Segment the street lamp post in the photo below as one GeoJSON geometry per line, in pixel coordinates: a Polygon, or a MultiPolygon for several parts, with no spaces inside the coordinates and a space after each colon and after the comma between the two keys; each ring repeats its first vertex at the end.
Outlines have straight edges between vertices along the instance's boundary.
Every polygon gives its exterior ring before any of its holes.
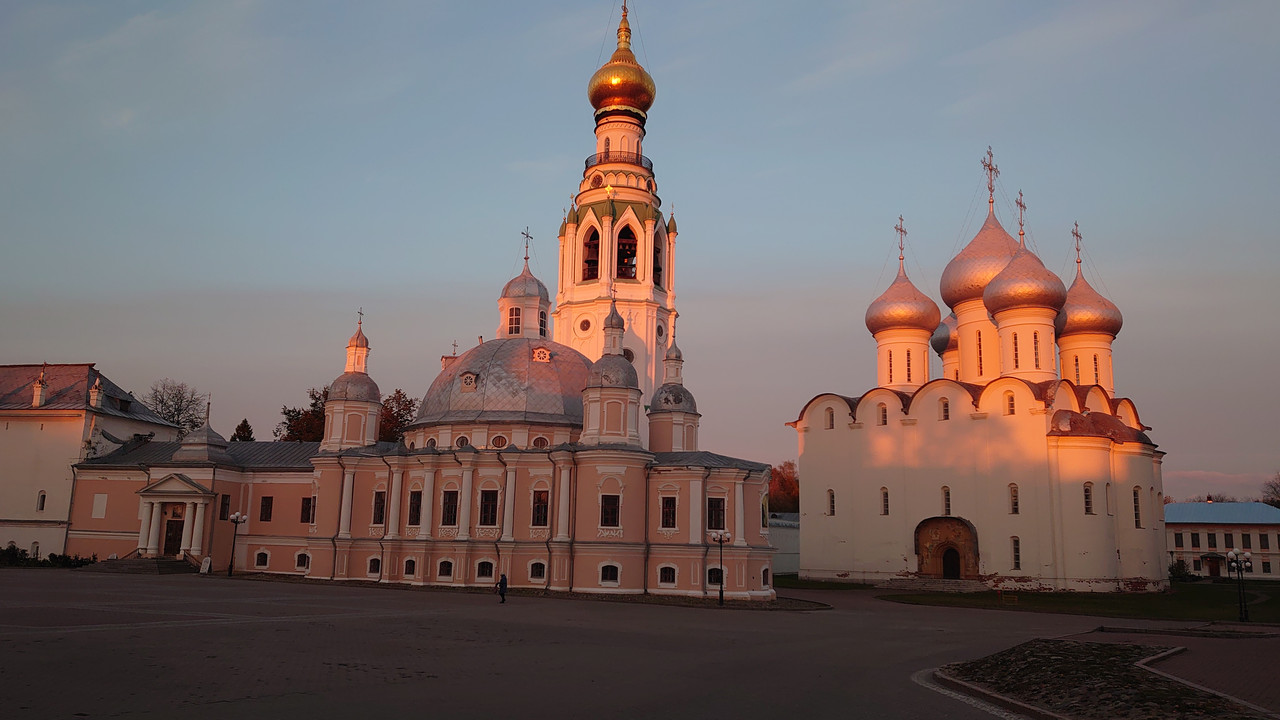
{"type": "Polygon", "coordinates": [[[1235,574],[1238,586],[1239,621],[1244,622],[1249,622],[1248,605],[1244,590],[1244,572],[1252,570],[1251,552],[1242,552],[1238,549],[1234,549],[1227,554],[1229,572],[1235,574]]]}
{"type": "Polygon", "coordinates": [[[719,544],[719,565],[720,575],[718,604],[723,607],[724,601],[725,573],[723,559],[723,549],[724,545],[732,540],[732,534],[726,531],[714,530],[709,533],[711,541],[719,544]]]}
{"type": "Polygon", "coordinates": [[[231,515],[229,519],[233,524],[233,533],[230,557],[228,565],[228,577],[232,577],[233,573],[236,536],[240,525],[249,521],[248,514],[236,512],[231,515]]]}

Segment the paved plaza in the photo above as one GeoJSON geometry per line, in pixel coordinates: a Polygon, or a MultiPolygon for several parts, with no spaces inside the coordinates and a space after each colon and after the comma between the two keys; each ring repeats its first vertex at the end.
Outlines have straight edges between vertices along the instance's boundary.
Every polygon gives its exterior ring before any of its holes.
{"type": "Polygon", "coordinates": [[[9,720],[32,718],[317,718],[419,717],[695,718],[857,717],[872,718],[991,718],[983,710],[912,681],[918,671],[995,652],[1026,640],[1085,632],[1102,624],[1098,618],[901,605],[877,600],[868,591],[789,591],[784,594],[829,602],[831,610],[799,612],[698,608],[517,596],[500,606],[495,595],[263,581],[192,576],[133,576],[58,570],[0,570],[0,716],[9,720]]]}

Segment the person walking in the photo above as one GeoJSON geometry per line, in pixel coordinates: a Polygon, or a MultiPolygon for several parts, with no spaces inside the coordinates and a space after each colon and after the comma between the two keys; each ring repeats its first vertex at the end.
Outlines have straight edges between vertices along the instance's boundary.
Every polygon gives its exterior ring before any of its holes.
{"type": "Polygon", "coordinates": [[[500,603],[505,603],[505,597],[508,587],[508,580],[506,574],[504,573],[500,575],[500,579],[496,584],[496,589],[500,597],[500,603]]]}

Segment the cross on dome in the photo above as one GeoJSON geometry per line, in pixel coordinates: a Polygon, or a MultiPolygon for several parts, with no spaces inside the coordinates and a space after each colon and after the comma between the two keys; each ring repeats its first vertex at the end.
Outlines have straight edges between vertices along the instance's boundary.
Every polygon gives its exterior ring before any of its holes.
{"type": "Polygon", "coordinates": [[[987,182],[989,193],[989,207],[993,209],[994,205],[994,195],[995,179],[999,176],[1000,172],[998,167],[995,163],[992,149],[990,145],[985,157],[981,163],[987,175],[987,182]]]}
{"type": "Polygon", "coordinates": [[[1023,192],[1019,190],[1017,202],[1015,203],[1019,211],[1019,237],[1020,245],[1025,247],[1025,232],[1024,228],[1025,214],[1027,207],[1023,199],[1023,192]]]}
{"type": "Polygon", "coordinates": [[[533,238],[529,231],[528,225],[522,233],[525,243],[525,253],[524,258],[526,266],[529,258],[529,248],[530,242],[533,238]]]}
{"type": "Polygon", "coordinates": [[[894,229],[899,234],[899,254],[900,268],[901,270],[904,260],[904,254],[905,238],[908,233],[904,226],[904,218],[900,214],[898,222],[894,229]]]}
{"type": "Polygon", "coordinates": [[[1078,221],[1074,223],[1075,224],[1071,233],[1075,241],[1076,259],[1076,263],[1079,267],[1081,263],[1081,244],[1082,236],[1079,230],[1078,221]]]}

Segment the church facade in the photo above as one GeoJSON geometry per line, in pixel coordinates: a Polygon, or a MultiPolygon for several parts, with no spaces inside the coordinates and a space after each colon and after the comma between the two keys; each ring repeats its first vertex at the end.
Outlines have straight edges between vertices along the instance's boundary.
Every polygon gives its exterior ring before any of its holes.
{"type": "Polygon", "coordinates": [[[371,345],[360,323],[347,345],[344,372],[329,385],[324,438],[318,443],[228,442],[206,425],[177,443],[137,440],[109,455],[75,466],[77,495],[107,494],[105,518],[73,509],[68,549],[106,554],[211,558],[213,567],[331,579],[450,586],[491,586],[505,574],[511,587],[594,593],[653,594],[773,599],[767,507],[768,466],[700,450],[697,402],[683,383],[683,354],[675,342],[674,244],[677,226],[662,211],[650,160],[641,153],[645,126],[657,88],[630,50],[631,31],[624,7],[615,52],[589,82],[588,95],[595,112],[596,141],[574,201],[559,231],[560,257],[555,310],[547,287],[525,267],[499,294],[497,338],[445,358],[401,444],[376,442],[381,393],[367,369],[371,345]]]}
{"type": "Polygon", "coordinates": [[[811,399],[791,424],[798,434],[801,489],[800,576],[871,583],[920,579],[971,580],[996,588],[1031,590],[1144,591],[1167,588],[1160,451],[1148,436],[1132,400],[1116,396],[1111,346],[1123,323],[1119,309],[1090,286],[1080,268],[1077,230],[1077,274],[1069,290],[1026,245],[1022,229],[1015,241],[994,216],[995,165],[987,155],[989,213],[979,233],[948,263],[941,280],[941,297],[953,312],[943,320],[938,306],[908,280],[900,251],[898,277],[868,309],[864,320],[877,345],[877,385],[861,394],[823,393],[811,399]],[[930,377],[930,347],[941,357],[942,377],[930,377]]]}

